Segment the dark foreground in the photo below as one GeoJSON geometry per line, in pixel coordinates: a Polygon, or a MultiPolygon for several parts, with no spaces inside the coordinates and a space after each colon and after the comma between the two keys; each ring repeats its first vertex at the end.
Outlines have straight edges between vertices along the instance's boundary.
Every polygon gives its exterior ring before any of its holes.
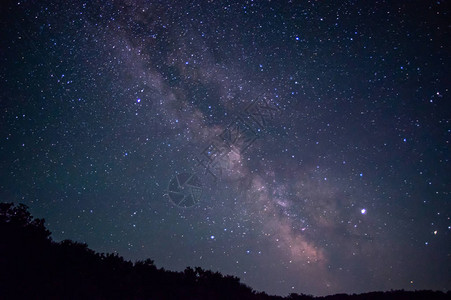
{"type": "Polygon", "coordinates": [[[43,219],[34,219],[23,204],[16,206],[8,203],[0,203],[0,299],[197,299],[348,299],[451,299],[451,292],[417,291],[413,292],[403,291],[375,292],[357,295],[349,295],[343,294],[324,297],[315,297],[307,295],[292,294],[285,298],[257,292],[240,282],[239,277],[227,276],[198,268],[186,268],[184,272],[174,272],[156,268],[152,260],[139,261],[134,263],[125,260],[116,254],[99,254],[88,248],[87,245],[67,240],[57,243],[52,241],[50,237],[51,233],[45,228],[43,219]]]}

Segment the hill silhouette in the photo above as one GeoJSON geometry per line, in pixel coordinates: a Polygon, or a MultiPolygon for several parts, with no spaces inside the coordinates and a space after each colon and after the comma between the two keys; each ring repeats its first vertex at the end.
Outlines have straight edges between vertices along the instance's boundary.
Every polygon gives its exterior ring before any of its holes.
{"type": "Polygon", "coordinates": [[[348,295],[344,294],[322,297],[292,294],[284,298],[279,296],[270,296],[263,292],[257,292],[240,282],[239,278],[202,269],[188,267],[182,272],[169,271],[162,268],[158,269],[150,259],[133,263],[115,254],[96,253],[85,244],[67,240],[58,243],[51,240],[51,232],[45,228],[44,219],[34,219],[24,204],[0,203],[0,299],[200,299],[325,299],[329,300],[346,299],[451,299],[451,293],[428,291],[400,291],[376,292],[357,295],[348,295]]]}

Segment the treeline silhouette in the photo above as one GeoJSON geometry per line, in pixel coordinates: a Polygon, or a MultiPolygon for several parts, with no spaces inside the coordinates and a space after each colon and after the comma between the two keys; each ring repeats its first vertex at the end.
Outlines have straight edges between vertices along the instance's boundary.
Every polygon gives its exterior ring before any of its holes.
{"type": "Polygon", "coordinates": [[[34,219],[24,204],[0,203],[0,299],[197,299],[303,299],[326,299],[330,300],[343,299],[450,299],[450,292],[417,291],[413,292],[401,291],[377,292],[358,295],[338,295],[323,297],[314,297],[307,295],[291,294],[285,298],[278,296],[270,296],[263,292],[257,292],[240,282],[239,278],[188,266],[183,272],[175,272],[157,268],[152,260],[139,261],[132,263],[115,254],[96,253],[85,244],[67,240],[58,243],[51,240],[51,232],[45,228],[44,219],[34,219]]]}

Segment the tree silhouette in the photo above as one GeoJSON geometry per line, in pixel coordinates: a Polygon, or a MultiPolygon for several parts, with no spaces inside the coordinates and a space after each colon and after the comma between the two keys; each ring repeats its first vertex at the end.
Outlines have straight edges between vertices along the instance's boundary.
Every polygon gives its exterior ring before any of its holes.
{"type": "Polygon", "coordinates": [[[265,292],[258,293],[242,283],[239,278],[230,275],[224,276],[218,272],[188,267],[182,272],[174,272],[157,268],[151,259],[133,263],[125,260],[117,254],[96,253],[85,244],[68,240],[56,243],[51,240],[49,231],[45,228],[44,219],[34,219],[25,205],[20,204],[16,206],[11,203],[0,203],[0,299],[197,299],[244,299],[290,299],[294,300],[323,299],[450,299],[451,293],[427,291],[408,292],[402,291],[378,292],[359,295],[338,295],[316,298],[306,295],[291,294],[286,298],[275,296],[268,296],[265,292]]]}

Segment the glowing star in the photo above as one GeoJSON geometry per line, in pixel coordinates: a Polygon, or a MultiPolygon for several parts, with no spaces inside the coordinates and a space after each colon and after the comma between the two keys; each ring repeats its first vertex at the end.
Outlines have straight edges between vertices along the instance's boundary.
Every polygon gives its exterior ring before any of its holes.
{"type": "Polygon", "coordinates": [[[363,208],[362,210],[361,208],[361,214],[366,214],[367,210],[363,208]]]}

